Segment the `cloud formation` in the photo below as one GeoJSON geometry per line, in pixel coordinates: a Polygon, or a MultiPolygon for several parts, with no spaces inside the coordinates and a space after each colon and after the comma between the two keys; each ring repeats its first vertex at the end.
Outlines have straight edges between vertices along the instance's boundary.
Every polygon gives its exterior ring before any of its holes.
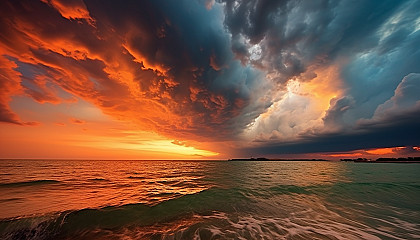
{"type": "MultiPolygon", "coordinates": [[[[396,96],[392,97],[394,90],[399,91],[406,83],[405,75],[413,76],[420,71],[418,64],[420,57],[418,48],[414,47],[420,40],[418,9],[420,5],[417,1],[312,1],[308,2],[286,1],[223,1],[226,5],[226,18],[225,23],[232,34],[233,42],[232,49],[238,59],[264,71],[267,77],[279,85],[279,93],[286,88],[288,94],[280,94],[269,110],[269,117],[264,114],[253,123],[250,131],[254,137],[246,147],[238,150],[247,154],[275,154],[344,151],[372,147],[415,145],[420,143],[417,127],[419,110],[414,107],[404,110],[395,104],[396,96]],[[332,93],[329,106],[320,113],[316,111],[316,100],[320,98],[309,86],[315,83],[321,69],[332,68],[338,70],[330,78],[324,76],[324,84],[331,86],[330,91],[320,91],[326,93],[332,93]],[[381,104],[395,106],[387,111],[387,118],[378,118],[382,108],[381,104]],[[289,89],[294,80],[300,83],[298,90],[289,89]]],[[[413,97],[407,100],[409,105],[416,105],[413,97]]],[[[411,86],[419,84],[411,82],[411,86]]]]}
{"type": "Polygon", "coordinates": [[[11,100],[11,95],[21,92],[20,80],[20,75],[12,69],[18,66],[13,62],[4,58],[0,58],[0,69],[1,73],[0,78],[0,85],[1,89],[0,100],[0,121],[3,122],[18,124],[22,124],[19,118],[10,108],[8,104],[11,100]]]}
{"type": "Polygon", "coordinates": [[[9,105],[14,96],[26,96],[41,104],[56,104],[80,98],[91,103],[113,118],[135,123],[141,129],[155,132],[175,140],[173,144],[186,145],[188,140],[203,141],[231,141],[238,154],[275,154],[309,152],[354,150],[359,148],[390,147],[409,145],[420,145],[420,136],[412,129],[418,129],[419,101],[418,97],[420,52],[417,47],[420,40],[420,3],[414,0],[400,1],[288,1],[266,0],[126,1],[122,4],[113,1],[81,0],[66,1],[56,0],[35,1],[1,1],[0,6],[0,61],[1,65],[0,122],[24,125],[32,123],[22,121],[9,105]]]}
{"type": "Polygon", "coordinates": [[[178,3],[166,2],[144,2],[130,1],[122,5],[111,2],[77,1],[70,2],[52,1],[37,2],[31,1],[3,3],[2,42],[3,57],[13,58],[23,76],[17,82],[21,82],[25,93],[39,102],[60,102],[59,97],[46,89],[47,84],[57,86],[74,95],[94,103],[107,114],[137,122],[141,127],[159,132],[165,135],[173,135],[183,137],[203,137],[207,139],[214,138],[213,129],[219,129],[218,138],[234,137],[235,132],[261,113],[267,103],[261,102],[251,94],[259,77],[259,72],[239,63],[230,51],[230,41],[228,33],[224,31],[220,9],[209,10],[197,2],[191,3],[184,1],[178,3]],[[245,115],[241,115],[244,108],[248,109],[245,115]],[[238,121],[231,120],[238,117],[238,121]]]}

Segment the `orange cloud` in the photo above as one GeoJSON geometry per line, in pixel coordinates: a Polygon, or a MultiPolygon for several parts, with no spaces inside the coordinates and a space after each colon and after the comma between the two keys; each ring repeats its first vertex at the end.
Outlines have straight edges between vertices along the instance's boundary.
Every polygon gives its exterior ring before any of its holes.
{"type": "Polygon", "coordinates": [[[371,149],[363,149],[346,152],[334,153],[327,153],[322,155],[326,157],[339,158],[357,158],[362,157],[360,158],[375,159],[381,157],[408,157],[417,156],[420,154],[419,147],[414,146],[414,147],[405,146],[403,147],[379,148],[371,149]]]}
{"type": "Polygon", "coordinates": [[[333,157],[338,158],[336,157],[343,158],[358,158],[364,155],[361,153],[355,152],[357,153],[343,153],[333,154],[329,154],[326,156],[333,157]]]}
{"type": "Polygon", "coordinates": [[[31,96],[34,100],[40,103],[48,103],[57,104],[61,102],[61,100],[57,95],[55,89],[50,88],[46,85],[48,81],[45,76],[42,76],[38,75],[33,78],[32,81],[37,88],[38,89],[29,88],[25,88],[25,93],[26,93],[31,96]]]}
{"type": "Polygon", "coordinates": [[[302,94],[307,95],[311,97],[311,101],[316,103],[315,106],[320,110],[324,112],[328,110],[330,103],[331,99],[340,96],[343,92],[343,84],[340,75],[340,64],[336,62],[336,65],[331,65],[326,67],[316,66],[311,66],[307,72],[315,74],[313,79],[303,79],[303,83],[301,85],[301,90],[302,94]]]}
{"type": "Polygon", "coordinates": [[[6,122],[18,124],[21,124],[19,118],[16,114],[12,112],[8,104],[11,99],[11,96],[21,93],[22,89],[20,85],[20,78],[19,73],[13,70],[17,66],[14,62],[9,60],[2,56],[0,58],[0,85],[1,89],[0,98],[0,119],[2,122],[6,122]]]}
{"type": "Polygon", "coordinates": [[[65,1],[57,0],[40,0],[50,5],[56,9],[64,18],[71,19],[84,19],[88,21],[89,23],[93,23],[94,21],[90,16],[89,12],[86,7],[86,6],[82,0],[65,1]]]}
{"type": "MultiPolygon", "coordinates": [[[[194,62],[191,56],[180,52],[185,49],[165,49],[174,52],[169,55],[162,48],[175,40],[176,30],[166,18],[157,14],[153,20],[159,24],[143,21],[136,25],[123,22],[118,26],[113,26],[103,13],[91,14],[83,1],[62,1],[44,0],[43,2],[31,1],[25,3],[15,2],[4,6],[1,11],[4,26],[0,42],[2,71],[7,80],[1,80],[2,90],[0,100],[1,120],[18,124],[30,124],[30,122],[22,122],[9,105],[12,96],[25,94],[40,104],[51,103],[57,105],[66,102],[61,91],[71,96],[75,96],[93,104],[102,112],[118,120],[135,123],[137,129],[155,132],[170,139],[179,139],[188,140],[189,145],[179,147],[194,147],[216,151],[214,145],[199,144],[198,140],[214,140],[229,138],[231,131],[228,121],[241,113],[241,109],[248,104],[247,99],[241,96],[239,90],[225,87],[214,92],[200,79],[214,69],[204,69],[194,62]],[[100,17],[107,26],[99,25],[93,16],[100,17]],[[217,136],[213,133],[215,129],[219,129],[217,136]],[[28,69],[34,73],[28,74],[28,69]]],[[[71,123],[82,123],[76,119],[72,119],[71,123]]],[[[66,121],[61,118],[58,122],[66,121]]]]}
{"type": "Polygon", "coordinates": [[[394,152],[396,148],[380,148],[376,149],[366,150],[367,153],[375,155],[381,155],[390,154],[394,153],[394,152]]]}
{"type": "Polygon", "coordinates": [[[14,70],[17,66],[14,62],[10,60],[3,56],[0,56],[0,90],[1,88],[0,97],[0,122],[4,122],[9,123],[20,125],[27,125],[32,126],[40,124],[32,121],[26,122],[22,121],[17,114],[13,112],[9,105],[12,96],[22,94],[24,90],[20,84],[20,73],[14,70]]]}

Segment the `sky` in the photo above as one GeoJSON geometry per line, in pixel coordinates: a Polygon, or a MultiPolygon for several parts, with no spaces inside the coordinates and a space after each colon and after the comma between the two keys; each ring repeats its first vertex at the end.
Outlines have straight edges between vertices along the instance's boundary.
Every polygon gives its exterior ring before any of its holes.
{"type": "Polygon", "coordinates": [[[328,159],[420,156],[420,10],[420,0],[329,1],[269,0],[141,0],[135,1],[71,0],[2,0],[0,6],[0,158],[118,159],[224,159],[242,157],[296,158],[324,158],[328,159]]]}

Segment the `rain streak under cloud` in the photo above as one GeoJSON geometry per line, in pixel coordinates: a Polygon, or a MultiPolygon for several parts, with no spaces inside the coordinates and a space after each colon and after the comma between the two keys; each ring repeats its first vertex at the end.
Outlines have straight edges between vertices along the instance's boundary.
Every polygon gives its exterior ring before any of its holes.
{"type": "MultiPolygon", "coordinates": [[[[0,6],[0,119],[2,129],[19,128],[21,132],[55,123],[55,127],[78,127],[82,132],[113,135],[122,148],[147,141],[149,134],[156,144],[148,146],[147,151],[155,151],[159,142],[163,149],[173,147],[194,149],[191,156],[206,156],[206,150],[228,157],[258,155],[279,156],[333,152],[353,154],[355,150],[368,154],[369,149],[383,148],[395,153],[418,155],[420,140],[420,1],[282,1],[272,0],[216,1],[212,0],[146,1],[123,1],[42,0],[38,1],[1,1],[0,6]],[[93,131],[88,125],[98,120],[98,116],[110,118],[114,125],[93,131]],[[115,122],[129,124],[117,128],[115,122]],[[46,121],[43,116],[52,116],[46,121]]],[[[17,130],[10,130],[9,136],[17,136],[17,130]]]]}

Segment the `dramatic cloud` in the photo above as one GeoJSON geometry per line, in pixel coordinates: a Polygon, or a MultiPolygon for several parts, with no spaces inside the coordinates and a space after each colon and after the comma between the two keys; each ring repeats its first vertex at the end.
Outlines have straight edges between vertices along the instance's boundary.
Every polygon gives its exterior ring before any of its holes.
{"type": "MultiPolygon", "coordinates": [[[[81,99],[90,103],[112,118],[136,124],[136,128],[157,133],[171,139],[174,146],[190,146],[191,142],[223,142],[232,155],[277,154],[345,151],[366,148],[379,148],[420,145],[419,122],[420,51],[418,47],[420,40],[420,2],[415,0],[399,1],[331,1],[225,0],[135,1],[55,0],[25,1],[1,1],[0,6],[0,122],[31,126],[31,120],[18,115],[12,106],[14,96],[25,96],[40,104],[52,104],[71,103],[81,99]]],[[[77,123],[77,116],[70,122],[77,123]]]]}
{"type": "Polygon", "coordinates": [[[420,137],[417,130],[419,110],[415,101],[416,94],[407,100],[410,108],[395,104],[398,93],[402,87],[415,90],[419,83],[414,81],[414,74],[419,72],[420,51],[414,46],[420,42],[419,19],[417,12],[420,8],[420,4],[415,1],[311,1],[307,2],[291,1],[226,1],[226,18],[225,22],[233,37],[232,49],[238,59],[263,71],[280,87],[278,100],[273,98],[274,103],[269,110],[269,114],[262,114],[251,126],[247,136],[251,135],[249,144],[243,149],[237,151],[249,154],[275,154],[321,152],[351,150],[372,147],[415,145],[420,144],[420,137]],[[318,91],[307,86],[314,85],[321,69],[336,69],[332,77],[323,76],[324,83],[331,88],[318,91]],[[315,93],[331,94],[329,107],[323,109],[321,114],[315,110],[322,104],[316,101],[319,97],[315,93]],[[406,75],[411,75],[409,88],[407,82],[406,75]],[[296,81],[300,83],[296,89],[290,86],[296,86],[296,81]],[[397,87],[396,96],[391,96],[397,87]],[[388,117],[378,117],[383,113],[388,117]]]}
{"type": "Polygon", "coordinates": [[[57,0],[40,0],[42,1],[46,3],[47,3],[53,7],[64,17],[71,20],[74,19],[84,19],[90,22],[93,22],[93,20],[90,16],[85,4],[82,0],[61,1],[57,0]]]}
{"type": "Polygon", "coordinates": [[[259,71],[242,65],[236,60],[231,52],[229,35],[223,28],[221,7],[210,11],[196,2],[141,2],[133,1],[120,4],[109,2],[69,2],[51,1],[45,2],[22,1],[18,2],[3,3],[2,36],[3,57],[12,58],[19,67],[18,71],[23,75],[21,79],[24,92],[39,102],[60,102],[55,92],[46,90],[47,85],[57,86],[74,95],[94,103],[106,113],[116,117],[138,122],[144,129],[151,129],[166,135],[190,138],[203,137],[207,139],[233,137],[236,132],[261,113],[269,102],[260,101],[258,96],[265,93],[261,91],[254,95],[250,93],[262,88],[256,84],[260,77],[259,71]],[[214,129],[218,129],[218,135],[213,134],[214,129]],[[243,109],[247,109],[244,115],[243,109]]]}
{"type": "Polygon", "coordinates": [[[387,122],[388,118],[396,117],[401,116],[407,117],[409,113],[415,114],[420,112],[420,73],[415,74],[411,73],[402,79],[401,83],[398,86],[395,91],[395,94],[388,100],[384,103],[378,106],[371,120],[361,121],[362,122],[387,122]]]}
{"type": "MultiPolygon", "coordinates": [[[[361,119],[351,125],[346,125],[343,121],[343,114],[354,106],[354,101],[346,97],[338,99],[332,99],[332,103],[324,118],[324,123],[327,128],[314,132],[302,134],[298,140],[286,142],[270,141],[272,142],[264,141],[263,145],[252,147],[246,150],[248,154],[285,154],[306,153],[350,151],[369,148],[383,148],[391,146],[416,146],[420,145],[420,107],[420,88],[420,74],[410,74],[404,77],[396,89],[394,94],[389,100],[378,106],[371,119],[361,119]]],[[[411,151],[411,153],[418,154],[418,151],[411,151]]]]}

